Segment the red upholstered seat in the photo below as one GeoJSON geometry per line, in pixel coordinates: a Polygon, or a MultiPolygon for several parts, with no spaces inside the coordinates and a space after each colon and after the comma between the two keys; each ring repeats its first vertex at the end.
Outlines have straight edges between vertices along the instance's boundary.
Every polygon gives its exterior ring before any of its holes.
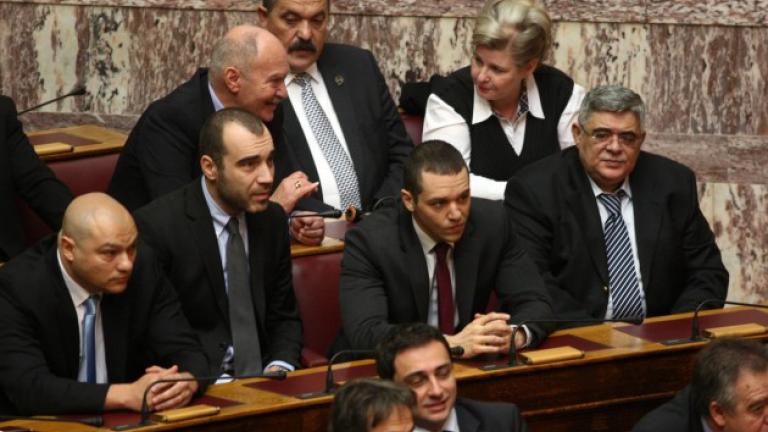
{"type": "MultiPolygon", "coordinates": [[[[119,154],[115,153],[102,155],[51,162],[47,164],[59,179],[68,186],[75,196],[81,195],[90,192],[105,192],[114,170],[119,154]]],[[[19,200],[18,204],[24,226],[25,236],[28,245],[32,245],[51,231],[45,223],[24,203],[19,200]]]]}
{"type": "Polygon", "coordinates": [[[405,126],[406,130],[412,141],[414,145],[419,145],[421,142],[423,127],[423,117],[409,114],[403,112],[399,114],[405,126]]]}

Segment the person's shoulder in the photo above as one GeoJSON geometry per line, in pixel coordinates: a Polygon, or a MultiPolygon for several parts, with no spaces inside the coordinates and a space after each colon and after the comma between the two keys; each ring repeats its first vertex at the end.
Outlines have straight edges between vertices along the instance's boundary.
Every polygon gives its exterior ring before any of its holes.
{"type": "Polygon", "coordinates": [[[347,58],[351,56],[355,57],[359,56],[372,57],[373,55],[371,51],[367,49],[350,45],[337,43],[326,43],[323,48],[323,54],[332,57],[342,57],[347,58]]]}
{"type": "Polygon", "coordinates": [[[404,217],[406,210],[400,208],[401,204],[396,206],[387,206],[374,211],[367,215],[347,232],[347,238],[353,239],[359,237],[367,238],[372,240],[374,245],[379,241],[386,240],[390,240],[397,235],[399,221],[401,217],[404,217]]]}
{"type": "Polygon", "coordinates": [[[207,81],[208,73],[206,69],[198,69],[193,76],[166,95],[153,101],[147,108],[143,114],[143,117],[148,117],[160,120],[182,119],[192,117],[201,111],[201,104],[206,100],[204,92],[204,85],[207,81]]]}
{"type": "Polygon", "coordinates": [[[178,220],[179,213],[182,212],[188,199],[189,194],[193,193],[195,187],[201,188],[199,177],[180,188],[159,197],[134,211],[135,218],[140,222],[146,220],[157,220],[164,217],[174,220],[178,220]]]}
{"type": "Polygon", "coordinates": [[[4,95],[0,95],[0,115],[5,115],[16,111],[14,100],[9,97],[4,95]]]}
{"type": "Polygon", "coordinates": [[[543,158],[524,167],[515,174],[511,179],[527,184],[545,184],[551,181],[555,178],[565,173],[570,165],[579,164],[578,148],[572,146],[543,158]]]}
{"type": "Polygon", "coordinates": [[[692,175],[693,171],[687,166],[677,161],[661,155],[645,151],[641,151],[638,157],[637,165],[639,169],[648,167],[654,170],[663,170],[656,174],[663,174],[692,175]]]}
{"type": "Polygon", "coordinates": [[[483,423],[486,428],[500,427],[518,423],[520,420],[520,413],[518,407],[511,403],[478,401],[470,399],[458,398],[456,402],[457,414],[461,415],[463,410],[473,415],[483,423]]]}
{"type": "Polygon", "coordinates": [[[702,430],[698,425],[690,425],[691,420],[700,417],[691,412],[690,387],[686,387],[671,400],[655,409],[646,415],[636,424],[632,430],[634,432],[660,432],[689,431],[702,430]]]}
{"type": "Polygon", "coordinates": [[[54,233],[49,235],[0,267],[0,290],[17,295],[28,295],[47,287],[48,283],[41,282],[42,279],[49,278],[51,274],[49,261],[55,260],[55,253],[57,242],[57,235],[54,233]]]}
{"type": "Polygon", "coordinates": [[[551,80],[557,82],[567,83],[573,86],[573,79],[564,72],[557,68],[553,66],[542,64],[534,72],[534,76],[537,80],[540,79],[544,79],[551,80]]]}

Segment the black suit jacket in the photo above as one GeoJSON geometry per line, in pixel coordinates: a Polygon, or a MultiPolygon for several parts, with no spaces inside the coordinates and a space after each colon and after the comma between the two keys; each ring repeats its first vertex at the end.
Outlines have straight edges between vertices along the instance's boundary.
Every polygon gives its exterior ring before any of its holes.
{"type": "MultiPolygon", "coordinates": [[[[181,189],[158,199],[136,212],[135,216],[141,237],[157,250],[161,264],[177,291],[185,314],[200,338],[211,363],[210,375],[219,374],[226,346],[233,344],[230,330],[228,301],[220,255],[211,215],[203,194],[199,178],[181,189]]],[[[285,215],[279,205],[271,203],[266,211],[246,214],[253,303],[256,315],[264,365],[273,360],[283,360],[298,367],[301,347],[301,326],[292,282],[290,246],[285,215]]]]}
{"type": "MultiPolygon", "coordinates": [[[[347,233],[342,261],[340,288],[340,302],[344,336],[353,348],[372,349],[394,323],[427,322],[429,302],[429,279],[424,253],[413,226],[412,216],[403,205],[374,212],[347,233]]],[[[456,284],[454,288],[460,329],[472,321],[475,313],[485,313],[491,293],[495,291],[498,298],[498,309],[511,314],[513,321],[551,318],[550,300],[534,265],[526,255],[512,231],[505,211],[499,202],[473,199],[467,225],[463,236],[455,245],[453,254],[456,284]]],[[[547,335],[540,326],[531,325],[536,344],[547,335]]]]}
{"type": "MultiPolygon", "coordinates": [[[[208,87],[208,69],[201,68],[186,82],[164,97],[152,103],[141,116],[129,136],[118,160],[107,192],[122,203],[132,212],[156,198],[182,187],[201,174],[198,151],[199,135],[205,120],[215,111],[208,87]]],[[[267,124],[276,143],[279,129],[267,124]]],[[[273,123],[279,124],[279,113],[276,112],[273,123]]]]}
{"type": "Polygon", "coordinates": [[[635,426],[632,430],[634,432],[703,432],[702,420],[702,416],[696,406],[689,386],[684,389],[680,392],[670,401],[652,411],[643,417],[635,426]]]}
{"type": "Polygon", "coordinates": [[[22,222],[17,210],[16,199],[20,196],[54,231],[60,228],[63,214],[72,197],[71,192],[37,156],[23,131],[21,123],[17,120],[17,112],[14,102],[8,97],[0,96],[0,262],[5,261],[22,252],[26,245],[23,232],[22,222]]]}
{"type": "Polygon", "coordinates": [[[481,402],[468,399],[457,398],[455,406],[460,432],[528,432],[527,425],[514,404],[494,402],[481,402]]]}
{"type": "MultiPolygon", "coordinates": [[[[102,411],[108,388],[107,384],[90,384],[77,382],[79,363],[79,328],[75,308],[63,279],[57,259],[56,236],[52,235],[0,268],[0,384],[0,413],[24,415],[66,413],[90,413],[102,411]]],[[[198,377],[205,376],[208,370],[208,362],[180,307],[173,289],[162,273],[151,250],[140,244],[132,275],[125,293],[117,295],[104,295],[101,302],[102,324],[109,383],[130,383],[142,376],[146,367],[155,364],[165,367],[176,365],[198,377]]]]}
{"type": "MultiPolygon", "coordinates": [[[[528,252],[538,266],[546,282],[557,318],[604,318],[609,297],[607,259],[598,207],[587,176],[581,164],[577,148],[572,147],[527,167],[510,180],[507,186],[505,204],[510,209],[514,226],[528,252]]],[[[630,178],[640,270],[646,301],[648,317],[693,310],[702,300],[713,298],[725,299],[727,291],[728,274],[723,265],[713,234],[699,208],[694,174],[687,167],[663,157],[641,152],[630,178]]]]}
{"type": "MultiPolygon", "coordinates": [[[[325,45],[317,63],[344,135],[357,175],[363,209],[370,210],[377,200],[387,197],[398,197],[402,184],[402,174],[403,164],[413,147],[374,57],[369,51],[350,46],[329,43],[325,45]]],[[[297,170],[303,171],[313,182],[319,180],[317,170],[304,134],[289,99],[281,103],[283,122],[282,142],[276,147],[276,184],[284,177],[297,170]]],[[[318,192],[298,203],[297,208],[313,210],[329,210],[330,206],[322,203],[322,183],[318,192]]]]}

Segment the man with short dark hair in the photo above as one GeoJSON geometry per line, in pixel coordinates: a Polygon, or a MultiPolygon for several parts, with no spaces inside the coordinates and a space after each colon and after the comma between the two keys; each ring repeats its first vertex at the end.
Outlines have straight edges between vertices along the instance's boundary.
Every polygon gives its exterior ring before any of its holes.
{"type": "Polygon", "coordinates": [[[758,432],[768,430],[768,348],[760,341],[725,338],[713,341],[697,355],[691,383],[672,400],[646,415],[634,428],[633,432],[758,432]]]}
{"type": "MultiPolygon", "coordinates": [[[[199,69],[191,79],[166,96],[150,104],[133,129],[122,151],[107,191],[132,211],[159,197],[182,187],[201,174],[197,150],[201,126],[211,114],[226,107],[242,108],[267,123],[273,136],[280,133],[282,120],[274,117],[279,103],[286,95],[284,80],[288,70],[285,50],[274,36],[261,28],[242,24],[231,29],[213,48],[210,67],[199,69]]],[[[317,184],[311,183],[303,172],[285,173],[270,198],[281,205],[286,213],[292,212],[297,200],[317,189],[317,184]]],[[[290,222],[292,235],[300,242],[313,245],[322,242],[325,225],[320,217],[293,218],[290,222]]]]}
{"type": "Polygon", "coordinates": [[[416,398],[414,413],[415,432],[431,432],[454,431],[466,432],[477,431],[528,431],[527,425],[520,415],[516,406],[508,403],[481,402],[457,397],[457,387],[448,343],[439,330],[422,323],[412,323],[392,327],[377,347],[377,367],[380,377],[408,386],[414,393],[416,398]]]}
{"type": "Polygon", "coordinates": [[[350,46],[326,42],[330,12],[330,0],[264,0],[259,12],[262,25],[279,39],[287,51],[290,73],[285,77],[288,99],[282,102],[284,144],[278,140],[276,159],[278,171],[284,173],[300,170],[321,186],[315,193],[299,202],[299,208],[314,210],[345,209],[352,207],[365,211],[373,209],[376,203],[387,198],[396,199],[402,183],[402,165],[413,147],[376,61],[369,51],[350,46]]]}
{"type": "MultiPolygon", "coordinates": [[[[371,349],[395,323],[424,322],[440,329],[452,346],[462,346],[466,358],[485,353],[506,353],[510,347],[512,331],[508,323],[550,318],[550,301],[534,265],[519,246],[509,224],[509,219],[500,203],[470,197],[469,176],[465,162],[456,149],[443,141],[430,141],[416,147],[404,167],[404,187],[401,191],[402,204],[373,213],[347,233],[340,277],[340,301],[343,330],[336,349],[346,343],[358,349],[371,349]],[[497,312],[486,313],[492,293],[497,296],[497,312]]],[[[534,324],[517,333],[516,346],[534,345],[542,341],[547,333],[544,327],[534,324]]]]}
{"type": "Polygon", "coordinates": [[[583,100],[578,121],[571,127],[577,145],[524,168],[508,182],[505,204],[510,211],[513,226],[530,256],[536,263],[546,283],[558,319],[625,319],[642,316],[655,316],[694,310],[705,299],[726,299],[728,277],[712,232],[699,207],[694,172],[679,163],[641,150],[645,135],[645,106],[639,95],[621,86],[602,86],[591,90],[583,100]]]}
{"type": "MultiPolygon", "coordinates": [[[[173,289],[157,267],[156,257],[151,250],[139,242],[135,224],[129,212],[112,198],[101,192],[79,196],[68,206],[58,236],[52,235],[0,268],[0,414],[28,415],[70,413],[84,414],[118,409],[140,411],[145,390],[158,379],[193,378],[207,376],[208,362],[180,307],[173,289]]],[[[186,405],[195,393],[202,393],[206,383],[187,382],[157,384],[146,397],[151,410],[161,410],[186,405]]]]}
{"type": "Polygon", "coordinates": [[[204,125],[200,135],[200,165],[203,176],[178,190],[159,198],[136,212],[135,216],[143,239],[155,248],[165,271],[177,290],[185,313],[200,338],[211,363],[210,374],[247,375],[280,369],[291,370],[298,366],[301,347],[301,324],[292,285],[290,247],[285,216],[281,207],[269,200],[274,172],[272,161],[274,149],[270,133],[260,120],[248,112],[235,108],[226,108],[211,115],[204,125]]]}
{"type": "Polygon", "coordinates": [[[364,378],[350,381],[343,385],[334,395],[333,404],[331,408],[329,432],[411,432],[413,428],[413,422],[412,409],[415,403],[414,395],[408,388],[390,381],[364,378]]]}

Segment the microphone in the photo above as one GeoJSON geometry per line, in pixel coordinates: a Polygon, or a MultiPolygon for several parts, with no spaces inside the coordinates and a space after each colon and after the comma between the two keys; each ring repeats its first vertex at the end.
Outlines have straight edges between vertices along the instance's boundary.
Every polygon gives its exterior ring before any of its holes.
{"type": "Polygon", "coordinates": [[[725,304],[741,306],[745,306],[768,309],[768,305],[749,303],[730,301],[712,298],[704,300],[698,305],[694,311],[691,324],[691,338],[686,338],[672,339],[660,342],[663,344],[668,346],[703,341],[707,339],[700,335],[699,320],[699,313],[706,305],[719,304],[723,307],[725,304]]]}
{"type": "Polygon", "coordinates": [[[49,416],[22,416],[0,415],[0,421],[11,421],[15,420],[36,421],[63,422],[76,423],[83,424],[94,427],[101,427],[103,424],[103,417],[101,416],[86,417],[80,418],[73,418],[49,416]]]}
{"type": "Polygon", "coordinates": [[[325,387],[323,391],[308,392],[297,395],[296,397],[300,399],[310,399],[329,395],[338,387],[338,383],[335,382],[332,366],[336,364],[339,358],[351,356],[357,356],[358,359],[374,359],[376,355],[376,350],[357,350],[351,349],[349,350],[341,350],[335,353],[328,362],[325,378],[325,387]]]}
{"type": "Polygon", "coordinates": [[[86,94],[86,89],[84,85],[78,84],[69,92],[63,95],[47,101],[32,107],[19,112],[18,115],[21,115],[58,101],[71,96],[80,96],[86,94]]]}
{"type": "Polygon", "coordinates": [[[525,320],[517,324],[513,330],[511,337],[511,342],[508,357],[508,362],[506,365],[502,364],[488,364],[480,367],[480,369],[487,371],[510,368],[522,364],[517,357],[517,348],[514,341],[517,333],[524,325],[531,324],[572,324],[576,323],[585,324],[601,324],[607,322],[619,322],[637,325],[642,324],[644,319],[641,315],[637,317],[630,317],[619,319],[585,318],[583,319],[556,319],[534,320],[525,320]]]}
{"type": "Polygon", "coordinates": [[[289,216],[291,219],[309,217],[313,217],[317,216],[325,218],[334,218],[339,219],[342,215],[342,211],[337,209],[333,209],[335,210],[331,210],[314,213],[309,213],[293,214],[289,216]]]}

